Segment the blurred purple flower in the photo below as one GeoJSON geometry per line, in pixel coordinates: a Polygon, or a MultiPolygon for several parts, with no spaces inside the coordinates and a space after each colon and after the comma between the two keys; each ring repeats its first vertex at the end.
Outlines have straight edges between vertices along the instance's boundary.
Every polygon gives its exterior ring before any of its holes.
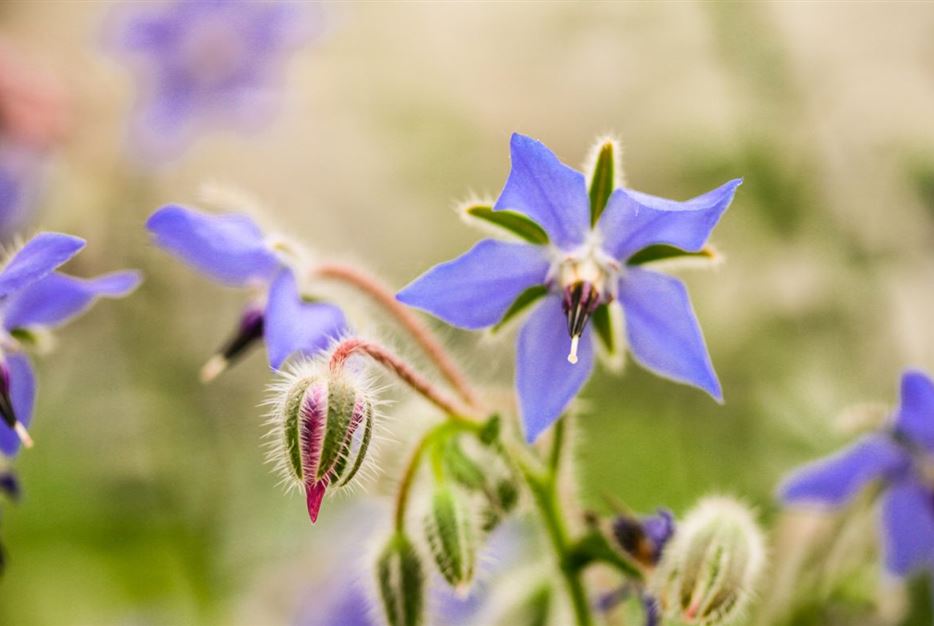
{"type": "Polygon", "coordinates": [[[871,482],[880,481],[885,485],[881,503],[882,515],[882,537],[886,569],[894,575],[904,576],[923,568],[934,569],[934,490],[931,471],[934,458],[934,382],[922,372],[908,371],[902,376],[900,402],[889,429],[868,435],[839,453],[799,469],[786,480],[780,489],[780,499],[789,504],[813,504],[840,508],[871,482]]]}
{"type": "Polygon", "coordinates": [[[0,451],[9,456],[17,453],[21,440],[28,445],[30,441],[26,428],[31,421],[35,394],[35,379],[29,360],[23,351],[25,338],[45,329],[57,328],[86,311],[98,297],[122,297],[134,290],[140,281],[140,273],[133,271],[116,272],[90,279],[82,279],[54,272],[85,246],[84,240],[69,235],[46,232],[35,236],[13,255],[0,271],[0,325],[2,329],[2,343],[0,347],[0,417],[7,427],[0,427],[0,451]]]}
{"type": "Polygon", "coordinates": [[[204,127],[256,129],[267,122],[278,104],[280,75],[287,55],[309,38],[309,11],[297,4],[248,0],[179,0],[155,7],[150,3],[128,4],[117,13],[110,37],[118,55],[136,61],[141,91],[131,130],[131,141],[146,160],[159,160],[178,156],[204,127]]]}
{"type": "Polygon", "coordinates": [[[619,299],[626,318],[626,331],[631,352],[639,363],[661,376],[697,386],[721,401],[721,389],[684,285],[675,278],[627,264],[628,259],[650,246],[662,244],[693,252],[701,250],[742,180],[737,179],[687,202],[672,201],[623,188],[615,189],[597,223],[591,227],[590,200],[584,175],[560,162],[542,143],[515,133],[511,141],[512,171],[493,210],[514,210],[535,221],[547,235],[548,242],[541,245],[484,240],[459,258],[432,268],[399,293],[398,300],[422,309],[454,325],[471,330],[497,325],[527,289],[544,285],[548,291],[519,332],[516,376],[520,408],[528,440],[533,440],[559,417],[587,380],[593,367],[594,353],[588,319],[600,304],[619,299]]]}
{"type": "Polygon", "coordinates": [[[311,355],[323,349],[347,328],[344,316],[338,307],[327,303],[306,301],[299,290],[293,269],[281,259],[282,250],[277,251],[252,219],[245,215],[233,213],[212,215],[175,205],[168,205],[155,212],[146,223],[158,245],[219,282],[236,287],[252,287],[262,292],[261,300],[251,302],[244,311],[238,330],[218,354],[207,363],[202,371],[202,379],[208,381],[220,374],[230,363],[261,339],[265,340],[269,364],[276,370],[294,353],[311,355]]]}
{"type": "Polygon", "coordinates": [[[13,48],[0,39],[0,238],[8,239],[28,223],[37,202],[42,180],[50,154],[56,145],[63,139],[69,127],[68,105],[59,84],[54,77],[25,63],[13,48]]]}

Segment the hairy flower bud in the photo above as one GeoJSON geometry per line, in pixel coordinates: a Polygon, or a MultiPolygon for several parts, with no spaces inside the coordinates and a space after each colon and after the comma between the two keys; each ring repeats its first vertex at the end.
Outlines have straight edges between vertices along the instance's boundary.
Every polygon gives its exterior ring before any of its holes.
{"type": "Polygon", "coordinates": [[[385,619],[389,626],[418,626],[424,622],[425,589],[425,578],[420,558],[410,540],[400,531],[392,536],[377,560],[377,580],[385,619]]]}
{"type": "Polygon", "coordinates": [[[274,442],[273,454],[286,480],[304,490],[310,519],[315,523],[326,489],[347,485],[360,470],[372,439],[374,416],[373,402],[361,383],[349,375],[300,371],[287,376],[286,382],[278,387],[272,419],[274,442]]]}
{"type": "Polygon", "coordinates": [[[669,619],[706,626],[721,625],[733,622],[747,607],[765,566],[765,541],[751,511],[739,502],[725,497],[707,498],[687,515],[664,550],[661,561],[650,582],[650,590],[663,614],[669,619]]]}
{"type": "Polygon", "coordinates": [[[452,587],[465,588],[473,578],[477,549],[474,529],[467,508],[454,489],[448,486],[439,486],[433,494],[430,511],[423,522],[428,545],[440,573],[452,587]]]}

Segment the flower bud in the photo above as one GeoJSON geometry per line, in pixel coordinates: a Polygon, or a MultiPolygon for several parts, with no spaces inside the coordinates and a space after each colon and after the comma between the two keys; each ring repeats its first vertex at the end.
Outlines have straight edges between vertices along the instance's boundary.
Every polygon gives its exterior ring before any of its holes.
{"type": "Polygon", "coordinates": [[[442,486],[436,489],[432,499],[430,511],[423,522],[428,545],[440,573],[452,587],[465,588],[472,580],[476,558],[476,550],[475,535],[467,509],[452,487],[442,486]]]}
{"type": "Polygon", "coordinates": [[[751,511],[739,502],[725,497],[707,498],[687,515],[664,550],[661,560],[649,583],[651,595],[655,597],[664,616],[669,619],[707,626],[728,624],[741,615],[750,602],[765,565],[765,541],[751,511]]]}
{"type": "Polygon", "coordinates": [[[397,532],[390,539],[377,561],[377,580],[385,618],[388,626],[417,626],[423,623],[424,617],[425,580],[421,561],[413,545],[403,533],[397,532]]]}
{"type": "Polygon", "coordinates": [[[287,481],[305,490],[308,513],[312,522],[316,521],[325,492],[330,487],[344,486],[352,480],[362,466],[372,438],[374,415],[373,403],[361,384],[349,376],[332,374],[329,370],[325,376],[314,372],[304,375],[300,372],[289,375],[285,383],[279,388],[272,419],[274,426],[274,454],[287,481]]]}

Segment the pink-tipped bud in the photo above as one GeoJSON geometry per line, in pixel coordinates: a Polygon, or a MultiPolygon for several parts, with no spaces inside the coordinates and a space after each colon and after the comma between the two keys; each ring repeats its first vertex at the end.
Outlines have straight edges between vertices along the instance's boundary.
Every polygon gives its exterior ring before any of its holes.
{"type": "Polygon", "coordinates": [[[295,376],[283,386],[276,404],[275,423],[278,431],[276,435],[280,464],[289,481],[305,491],[308,511],[312,524],[316,521],[327,488],[344,486],[352,480],[362,465],[372,437],[374,412],[372,402],[360,384],[346,376],[330,374],[325,375],[295,376]]]}

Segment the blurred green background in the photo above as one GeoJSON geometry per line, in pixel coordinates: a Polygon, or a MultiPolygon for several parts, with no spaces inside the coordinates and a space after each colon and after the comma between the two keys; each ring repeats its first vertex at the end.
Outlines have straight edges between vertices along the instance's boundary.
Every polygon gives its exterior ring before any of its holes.
{"type": "MultiPolygon", "coordinates": [[[[317,527],[310,528],[300,496],[283,494],[264,459],[261,400],[270,377],[259,352],[207,388],[196,381],[199,367],[235,325],[244,295],[215,285],[151,245],[142,226],[147,215],[166,201],[197,203],[202,182],[230,183],[263,201],[269,219],[324,258],[359,261],[397,287],[480,238],[451,209],[472,194],[496,196],[508,172],[508,137],[514,130],[537,137],[569,164],[580,165],[595,137],[609,131],[622,138],[627,185],[651,193],[684,200],[740,175],[746,180],[713,239],[726,261],[711,271],[683,271],[727,398],[721,407],[694,389],[659,380],[630,362],[621,377],[600,370],[587,388],[580,471],[585,502],[602,509],[609,494],[644,512],[665,504],[680,513],[710,491],[736,494],[756,504],[766,520],[775,519],[774,487],[787,470],[853,437],[839,416],[854,402],[894,402],[899,372],[906,366],[934,369],[934,6],[918,3],[365,3],[324,5],[327,31],[288,63],[287,105],[266,133],[253,137],[213,135],[199,142],[182,160],[155,173],[134,173],[122,159],[122,136],[133,99],[132,76],[101,49],[101,27],[111,2],[11,2],[0,7],[0,35],[63,78],[71,95],[75,127],[55,166],[41,209],[40,227],[87,237],[88,249],[66,269],[82,276],[124,267],[142,268],[148,281],[130,300],[105,303],[62,332],[55,352],[39,360],[40,393],[33,433],[37,446],[16,461],[26,492],[21,505],[4,508],[1,531],[9,552],[8,572],[0,585],[0,625],[289,624],[308,585],[327,580],[328,562],[319,555],[339,527],[341,499],[328,504],[317,527]]],[[[441,329],[480,380],[503,387],[511,381],[512,343],[441,329]]],[[[393,327],[358,314],[356,325],[376,335],[393,327]]]]}

